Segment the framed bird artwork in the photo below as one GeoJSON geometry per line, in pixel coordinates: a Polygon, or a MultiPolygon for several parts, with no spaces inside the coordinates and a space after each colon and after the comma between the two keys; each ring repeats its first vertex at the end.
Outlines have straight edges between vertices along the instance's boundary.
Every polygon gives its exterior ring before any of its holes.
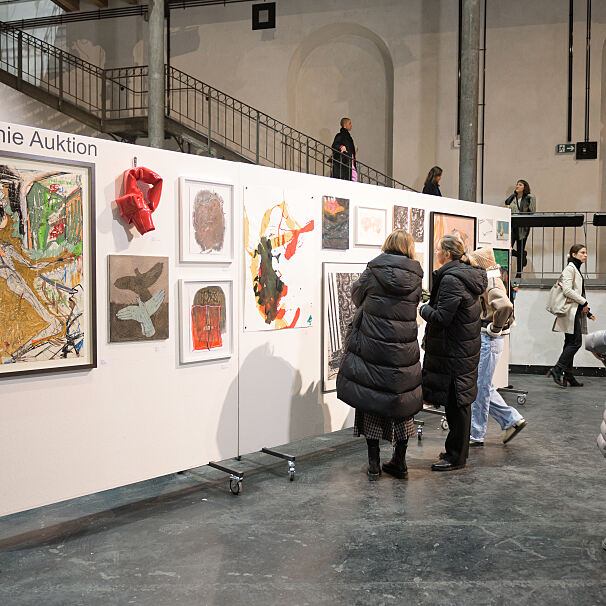
{"type": "Polygon", "coordinates": [[[121,255],[109,255],[109,340],[115,342],[160,340],[169,338],[169,320],[168,257],[121,255]]]}

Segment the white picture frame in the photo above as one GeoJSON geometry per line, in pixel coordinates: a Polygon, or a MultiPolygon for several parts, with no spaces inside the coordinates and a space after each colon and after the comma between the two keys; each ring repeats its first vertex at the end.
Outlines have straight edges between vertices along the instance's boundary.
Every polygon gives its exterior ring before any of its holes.
{"type": "Polygon", "coordinates": [[[181,263],[232,263],[234,254],[233,220],[234,198],[234,186],[230,183],[185,177],[181,177],[179,187],[179,205],[180,227],[179,239],[180,259],[181,263]],[[223,226],[218,222],[221,216],[223,220],[223,226]],[[210,229],[213,224],[216,229],[210,229]]]}
{"type": "Polygon", "coordinates": [[[230,358],[233,354],[233,341],[234,337],[233,322],[233,280],[198,280],[180,279],[179,285],[180,349],[180,364],[187,364],[212,360],[230,358]],[[214,305],[200,305],[195,296],[215,299],[220,304],[214,305]],[[225,317],[221,317],[220,297],[218,292],[212,290],[217,288],[222,292],[224,297],[223,306],[225,317]],[[203,330],[196,333],[194,323],[196,319],[203,325],[203,330]],[[218,340],[222,341],[220,345],[216,345],[218,340]],[[195,315],[195,310],[201,312],[195,315]]]}
{"type": "Polygon", "coordinates": [[[478,218],[477,221],[478,222],[477,229],[477,237],[478,243],[487,244],[492,244],[495,238],[494,223],[494,219],[490,218],[478,218]]]}
{"type": "Polygon", "coordinates": [[[357,206],[355,216],[354,244],[359,246],[382,247],[387,236],[387,209],[383,208],[375,208],[371,207],[357,206]]]}

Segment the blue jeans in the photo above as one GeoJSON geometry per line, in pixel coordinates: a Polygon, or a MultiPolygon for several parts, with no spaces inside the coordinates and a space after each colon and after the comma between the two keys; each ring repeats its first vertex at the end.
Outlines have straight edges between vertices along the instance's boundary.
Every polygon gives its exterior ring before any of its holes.
{"type": "Polygon", "coordinates": [[[506,403],[493,385],[493,377],[499,359],[504,347],[503,337],[492,338],[485,333],[481,333],[481,347],[480,360],[478,368],[478,392],[476,400],[472,404],[472,416],[470,440],[483,442],[485,437],[488,415],[492,416],[500,425],[503,430],[507,429],[523,418],[517,410],[506,403]]]}

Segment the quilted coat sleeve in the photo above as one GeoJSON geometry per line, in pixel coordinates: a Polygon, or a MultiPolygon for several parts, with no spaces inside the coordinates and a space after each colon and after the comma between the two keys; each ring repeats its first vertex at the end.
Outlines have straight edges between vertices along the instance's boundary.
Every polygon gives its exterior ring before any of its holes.
{"type": "Polygon", "coordinates": [[[353,284],[352,289],[352,300],[356,307],[360,307],[364,301],[366,296],[369,283],[371,275],[371,270],[367,268],[362,274],[358,280],[353,284]]]}
{"type": "Polygon", "coordinates": [[[439,297],[435,307],[428,304],[421,308],[421,315],[429,324],[434,323],[443,327],[448,327],[452,322],[462,299],[462,286],[456,278],[449,276],[445,276],[440,286],[439,297]]]}

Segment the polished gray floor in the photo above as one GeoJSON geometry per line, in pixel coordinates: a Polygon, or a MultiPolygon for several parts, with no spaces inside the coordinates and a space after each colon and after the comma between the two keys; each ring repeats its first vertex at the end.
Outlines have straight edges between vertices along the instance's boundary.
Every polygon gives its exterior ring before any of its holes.
{"type": "MultiPolygon", "coordinates": [[[[286,464],[260,454],[244,457],[241,467],[257,471],[245,479],[241,495],[231,496],[224,475],[206,467],[0,519],[0,605],[174,605],[462,604],[606,604],[606,553],[600,546],[606,531],[606,463],[594,445],[606,396],[606,378],[585,378],[585,388],[562,391],[542,376],[512,376],[513,383],[530,391],[526,406],[519,408],[530,424],[507,447],[502,445],[500,428],[490,419],[486,447],[472,451],[467,469],[449,473],[432,473],[428,468],[440,452],[444,437],[437,417],[425,415],[425,440],[410,442],[408,481],[385,477],[370,483],[365,476],[365,445],[348,431],[290,444],[288,449],[300,457],[295,482],[288,482],[286,464]]],[[[390,455],[389,445],[383,444],[383,459],[390,455]]]]}

